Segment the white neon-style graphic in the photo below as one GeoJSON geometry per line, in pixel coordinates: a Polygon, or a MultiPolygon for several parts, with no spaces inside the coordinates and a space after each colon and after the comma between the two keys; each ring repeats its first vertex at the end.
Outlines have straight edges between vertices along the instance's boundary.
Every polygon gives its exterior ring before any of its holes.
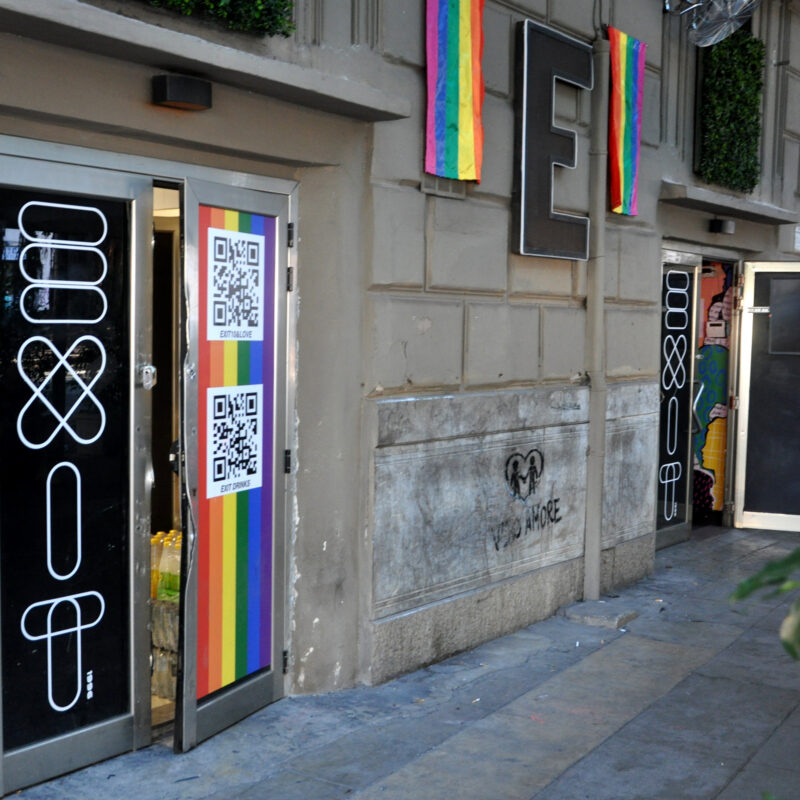
{"type": "Polygon", "coordinates": [[[23,613],[20,623],[21,633],[30,641],[47,640],[48,702],[55,711],[62,712],[67,711],[73,707],[80,697],[83,687],[82,644],[82,632],[97,625],[103,617],[105,610],[105,600],[97,591],[90,591],[41,601],[31,604],[23,613]],[[53,681],[55,673],[53,659],[53,642],[57,637],[70,635],[76,634],[74,643],[75,657],[75,677],[76,689],[72,700],[64,705],[57,702],[53,692],[53,681]],[[48,607],[44,633],[30,633],[26,621],[31,610],[48,607]],[[53,618],[55,610],[61,606],[74,609],[75,625],[54,629],[53,618]],[[94,597],[99,603],[99,612],[92,621],[84,623],[80,599],[94,597]]]}
{"type": "Polygon", "coordinates": [[[689,305],[689,277],[687,273],[673,270],[667,273],[666,282],[667,291],[665,301],[666,306],[664,319],[664,323],[667,330],[687,330],[689,319],[688,313],[689,305]]]}
{"type": "Polygon", "coordinates": [[[47,565],[49,573],[57,580],[67,580],[75,574],[81,565],[82,557],[81,476],[79,471],[73,463],[64,461],[57,464],[53,467],[48,475],[46,485],[46,531],[47,565]],[[52,561],[52,500],[51,485],[54,474],[61,469],[69,469],[75,474],[75,541],[76,553],[74,566],[68,574],[59,573],[54,567],[52,561]]]}
{"type": "Polygon", "coordinates": [[[676,461],[661,465],[659,472],[659,482],[665,487],[663,516],[666,521],[670,521],[677,512],[676,494],[677,488],[677,482],[681,479],[682,467],[680,462],[676,461]]]}
{"type": "Polygon", "coordinates": [[[79,287],[98,286],[105,278],[108,271],[107,259],[102,251],[96,247],[80,247],[77,243],[71,244],[54,243],[57,240],[42,240],[32,242],[25,246],[20,254],[18,261],[21,273],[28,282],[50,286],[55,285],[67,285],[79,287]],[[76,251],[92,253],[99,257],[101,265],[100,277],[93,281],[65,279],[53,280],[32,276],[26,271],[25,264],[27,252],[33,249],[44,250],[57,250],[76,251]]]}
{"type": "Polygon", "coordinates": [[[674,456],[677,446],[678,425],[679,417],[679,406],[677,396],[672,396],[669,401],[668,405],[666,443],[667,451],[670,456],[674,456]]]}
{"type": "Polygon", "coordinates": [[[29,284],[22,292],[20,296],[20,312],[27,321],[33,324],[95,324],[101,321],[107,313],[108,305],[105,293],[97,287],[71,282],[62,282],[50,281],[29,284]],[[38,291],[45,290],[84,291],[97,293],[100,297],[102,302],[102,312],[93,319],[71,318],[55,319],[49,318],[39,319],[30,315],[25,307],[25,299],[28,293],[34,290],[38,291]]]}
{"type": "Polygon", "coordinates": [[[662,372],[662,388],[666,391],[682,388],[686,380],[686,368],[684,362],[687,350],[687,341],[685,335],[675,337],[670,334],[664,338],[662,349],[665,360],[664,368],[662,372]]]}
{"type": "Polygon", "coordinates": [[[87,249],[100,244],[107,237],[108,225],[105,215],[96,207],[38,201],[29,201],[22,206],[18,214],[18,227],[24,238],[31,242],[39,242],[44,245],[68,245],[78,249],[87,249]],[[43,239],[28,233],[25,228],[23,220],[24,212],[30,207],[41,207],[79,211],[85,211],[98,215],[103,225],[102,235],[96,241],[86,242],[73,240],[43,239]]]}
{"type": "Polygon", "coordinates": [[[85,335],[75,340],[64,355],[50,340],[41,336],[30,337],[19,348],[17,359],[17,367],[20,375],[33,392],[31,397],[21,410],[17,418],[17,432],[21,442],[30,449],[36,450],[46,447],[62,429],[66,430],[78,444],[90,444],[98,440],[105,429],[106,414],[102,405],[92,393],[92,389],[104,372],[106,361],[106,353],[103,345],[95,336],[85,335]],[[57,410],[43,393],[44,390],[62,366],[74,380],[78,388],[82,388],[81,393],[64,416],[57,410]],[[58,423],[49,437],[43,442],[32,442],[23,434],[22,421],[27,411],[38,400],[49,410],[58,423]],[[37,385],[26,373],[24,367],[25,349],[35,342],[40,342],[50,349],[57,358],[57,363],[41,384],[37,385]],[[101,356],[101,365],[88,385],[67,361],[70,355],[84,342],[90,342],[96,345],[101,356]],[[86,398],[90,399],[98,411],[100,420],[97,431],[94,436],[87,438],[81,437],[68,422],[86,398]]]}

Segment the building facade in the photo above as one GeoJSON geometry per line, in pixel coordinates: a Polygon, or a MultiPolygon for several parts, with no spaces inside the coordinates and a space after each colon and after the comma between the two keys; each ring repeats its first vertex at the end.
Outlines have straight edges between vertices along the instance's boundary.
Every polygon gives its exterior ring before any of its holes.
{"type": "MultiPolygon", "coordinates": [[[[667,12],[659,0],[487,0],[483,16],[484,145],[481,183],[440,179],[424,173],[426,89],[424,0],[296,2],[294,35],[284,40],[235,33],[132,0],[0,0],[0,99],[5,291],[3,330],[4,448],[12,439],[38,477],[26,507],[3,518],[3,561],[9,565],[23,524],[47,552],[35,598],[16,599],[13,578],[3,572],[4,791],[74,767],[77,736],[90,760],[148,742],[156,712],[149,702],[153,652],[147,582],[151,535],[160,529],[183,529],[183,572],[177,714],[185,748],[270,698],[379,682],[545,618],[561,606],[639,579],[651,572],[656,544],[684,534],[692,506],[736,518],[735,489],[747,470],[733,423],[744,344],[736,295],[748,261],[773,264],[775,274],[799,260],[800,94],[800,4],[764,0],[748,24],[766,47],[758,185],[749,195],[705,184],[694,174],[699,49],[688,38],[688,16],[667,12]],[[526,19],[586,46],[595,71],[592,90],[554,79],[553,123],[575,133],[576,166],[552,168],[552,209],[590,220],[587,260],[523,255],[518,245],[519,25],[526,19]],[[610,213],[607,186],[608,58],[606,24],[646,42],[637,216],[610,213]],[[240,485],[270,496],[248,517],[263,535],[229,554],[223,532],[235,481],[213,483],[210,408],[221,395],[236,410],[241,385],[259,402],[260,467],[240,485]],[[221,289],[209,267],[220,230],[229,248],[250,246],[269,284],[254,345],[216,319],[209,295],[221,289]],[[51,507],[85,500],[95,485],[80,461],[109,435],[101,469],[120,514],[59,527],[51,507]],[[69,651],[66,684],[42,661],[71,635],[89,642],[115,615],[123,639],[96,645],[116,653],[105,671],[69,651]],[[214,89],[210,108],[189,111],[153,103],[151,81],[159,73],[200,77],[214,89]],[[73,544],[56,563],[55,529],[83,541],[84,555],[115,541],[120,561],[97,563],[122,605],[81,575],[73,544]],[[13,732],[20,664],[55,720],[48,729],[13,732]],[[43,312],[33,292],[82,291],[106,309],[65,318],[43,312]],[[729,352],[713,403],[676,392],[729,352]],[[702,441],[659,430],[679,403],[707,432],[702,441]],[[694,327],[681,364],[671,360],[670,310],[694,327]],[[75,239],[50,231],[39,209],[84,215],[75,239]],[[215,612],[215,564],[231,559],[246,594],[222,586],[215,612]],[[85,277],[45,272],[52,259],[73,247],[85,277]],[[79,394],[62,408],[48,377],[62,367],[79,394]],[[112,674],[119,676],[115,702],[96,710],[112,674]],[[257,627],[236,629],[237,609],[249,608],[257,627]],[[107,719],[124,720],[111,737],[96,733],[107,719]],[[204,545],[218,506],[220,538],[204,545]],[[672,435],[688,443],[679,468],[672,435]],[[77,340],[93,351],[77,365],[77,340]]],[[[2,498],[8,510],[21,488],[2,498]]]]}

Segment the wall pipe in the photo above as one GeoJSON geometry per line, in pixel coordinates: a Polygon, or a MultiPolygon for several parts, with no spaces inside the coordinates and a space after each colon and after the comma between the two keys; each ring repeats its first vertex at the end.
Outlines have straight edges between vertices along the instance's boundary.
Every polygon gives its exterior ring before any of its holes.
{"type": "Polygon", "coordinates": [[[587,491],[584,548],[584,600],[597,600],[600,594],[601,576],[601,550],[603,523],[603,489],[605,456],[607,387],[606,378],[604,297],[605,293],[605,234],[607,199],[608,140],[608,111],[610,72],[610,48],[608,40],[599,34],[593,45],[594,81],[591,104],[591,133],[589,163],[590,191],[590,219],[589,258],[587,266],[586,327],[586,369],[590,386],[589,409],[589,446],[587,458],[587,491]]]}

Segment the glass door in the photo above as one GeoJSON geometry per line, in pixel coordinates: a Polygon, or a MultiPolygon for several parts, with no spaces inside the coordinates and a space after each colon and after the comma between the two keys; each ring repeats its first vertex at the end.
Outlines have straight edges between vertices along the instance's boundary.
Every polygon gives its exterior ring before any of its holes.
{"type": "Polygon", "coordinates": [[[2,628],[2,790],[6,793],[149,742],[149,715],[139,713],[138,699],[147,696],[148,654],[139,639],[147,634],[146,570],[136,568],[147,563],[148,494],[138,440],[148,420],[139,375],[146,344],[132,316],[148,270],[152,193],[152,182],[131,175],[8,156],[0,158],[0,171],[6,184],[0,193],[0,234],[2,241],[0,320],[0,422],[3,457],[0,461],[0,612],[2,628]]]}
{"type": "Polygon", "coordinates": [[[800,391],[800,263],[745,263],[741,329],[741,351],[739,375],[739,411],[736,430],[736,471],[734,509],[734,524],[739,527],[754,527],[775,530],[800,531],[800,497],[796,477],[800,468],[800,427],[796,422],[797,399],[800,391]]]}
{"type": "Polygon", "coordinates": [[[693,464],[691,442],[694,425],[696,396],[693,391],[694,341],[698,266],[671,262],[664,265],[662,280],[659,458],[657,476],[657,497],[656,516],[657,548],[688,539],[692,520],[692,484],[693,464]]]}
{"type": "Polygon", "coordinates": [[[284,471],[286,399],[287,248],[289,197],[192,180],[185,183],[185,282],[188,312],[189,347],[184,368],[184,409],[185,483],[187,533],[183,545],[185,584],[175,747],[184,750],[282,695],[284,471]]]}

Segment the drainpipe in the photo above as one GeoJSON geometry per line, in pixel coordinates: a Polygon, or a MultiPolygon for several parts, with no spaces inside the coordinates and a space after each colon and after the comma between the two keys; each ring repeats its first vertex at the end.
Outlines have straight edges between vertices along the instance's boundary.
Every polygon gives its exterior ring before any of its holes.
{"type": "Polygon", "coordinates": [[[608,40],[599,35],[593,46],[594,78],[591,105],[591,136],[589,161],[590,193],[590,223],[589,256],[587,267],[586,326],[586,345],[587,371],[590,389],[589,408],[589,449],[587,459],[587,489],[584,552],[584,601],[598,599],[600,595],[604,465],[605,457],[607,384],[606,380],[604,303],[605,281],[605,229],[607,194],[608,114],[610,49],[608,40]]]}

